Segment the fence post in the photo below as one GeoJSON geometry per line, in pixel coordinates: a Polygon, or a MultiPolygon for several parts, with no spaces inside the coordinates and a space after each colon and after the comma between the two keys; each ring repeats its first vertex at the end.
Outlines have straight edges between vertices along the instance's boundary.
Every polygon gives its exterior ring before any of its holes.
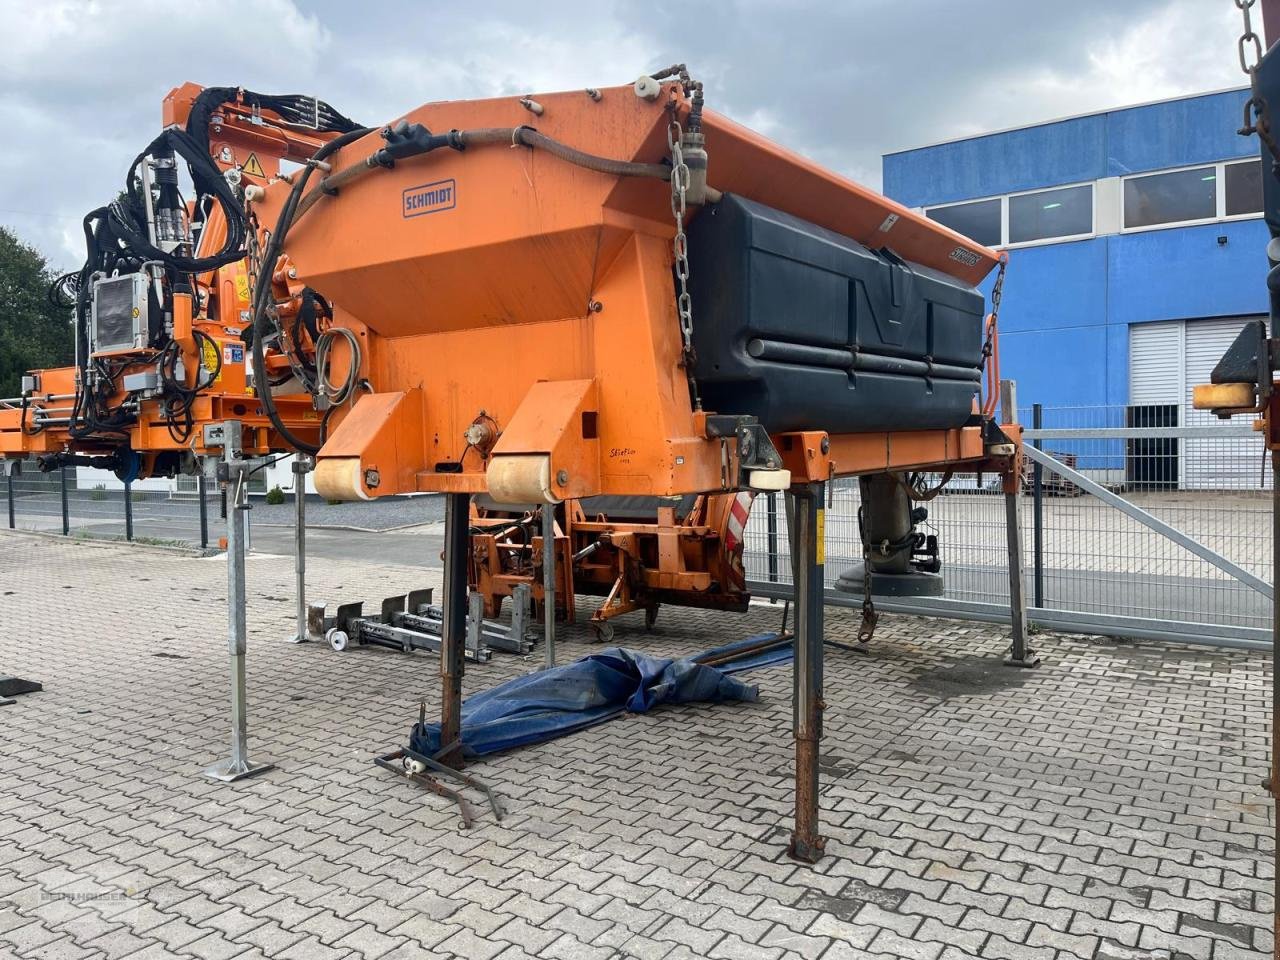
{"type": "Polygon", "coordinates": [[[197,486],[199,501],[200,540],[201,549],[207,549],[209,540],[207,502],[207,483],[202,460],[197,478],[197,486]]]}
{"type": "Polygon", "coordinates": [[[14,499],[14,476],[19,468],[17,462],[9,465],[6,471],[7,487],[8,525],[11,530],[16,528],[15,504],[14,499]]]}
{"type": "Polygon", "coordinates": [[[776,493],[770,492],[766,496],[768,581],[772,583],[778,583],[778,536],[777,497],[776,493]]]}
{"type": "MultiPolygon", "coordinates": [[[[1043,466],[1037,461],[1033,467],[1033,607],[1042,609],[1044,605],[1043,584],[1043,466]]],[[[1043,426],[1043,405],[1036,402],[1033,406],[1033,429],[1039,431],[1043,426]]],[[[1041,450],[1041,442],[1038,438],[1033,441],[1033,446],[1041,450]]]]}
{"type": "Polygon", "coordinates": [[[62,527],[62,532],[64,536],[69,535],[69,508],[67,482],[67,469],[64,464],[60,468],[61,505],[62,527]]]}
{"type": "Polygon", "coordinates": [[[133,523],[132,490],[132,481],[126,481],[124,485],[125,519],[125,526],[126,540],[132,543],[134,532],[133,523]]]}

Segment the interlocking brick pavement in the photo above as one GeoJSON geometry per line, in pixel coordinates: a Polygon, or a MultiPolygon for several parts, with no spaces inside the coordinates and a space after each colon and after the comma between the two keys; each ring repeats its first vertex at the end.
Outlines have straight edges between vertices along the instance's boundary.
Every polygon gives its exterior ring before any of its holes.
{"type": "MultiPolygon", "coordinates": [[[[164,551],[0,533],[0,669],[43,680],[46,689],[0,711],[0,957],[392,958],[753,958],[970,957],[1225,958],[1270,956],[1273,898],[1271,806],[1260,782],[1265,777],[1269,664],[1263,655],[1040,635],[1041,669],[1015,672],[998,665],[1007,637],[990,626],[887,616],[867,653],[828,650],[822,805],[829,856],[815,868],[785,858],[791,801],[790,671],[783,666],[749,675],[763,693],[757,704],[682,707],[616,721],[563,740],[486,759],[473,768],[506,799],[511,815],[464,832],[447,803],[371,765],[372,754],[403,742],[421,697],[438,710],[436,661],[369,648],[336,655],[323,644],[290,646],[292,561],[263,555],[249,558],[251,755],[278,763],[276,771],[229,786],[199,778],[199,769],[226,754],[225,564],[164,551]]],[[[652,636],[624,619],[617,639],[665,654],[695,651],[775,625],[781,608],[759,606],[740,616],[665,609],[652,636]]],[[[438,570],[332,561],[313,565],[311,596],[369,600],[437,581],[438,570]]],[[[473,691],[537,666],[541,653],[528,662],[505,654],[467,669],[473,691]]],[[[856,619],[831,609],[828,637],[851,642],[856,619]]],[[[562,631],[564,659],[589,652],[584,630],[562,631]]]]}

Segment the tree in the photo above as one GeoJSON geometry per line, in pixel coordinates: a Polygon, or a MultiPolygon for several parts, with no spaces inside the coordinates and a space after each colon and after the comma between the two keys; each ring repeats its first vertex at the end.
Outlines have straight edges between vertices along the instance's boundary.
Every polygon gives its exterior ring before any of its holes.
{"type": "Polygon", "coordinates": [[[0,398],[18,395],[22,375],[32,369],[70,365],[74,360],[74,344],[72,310],[51,303],[47,290],[58,274],[35,248],[22,242],[11,229],[0,226],[0,398]]]}

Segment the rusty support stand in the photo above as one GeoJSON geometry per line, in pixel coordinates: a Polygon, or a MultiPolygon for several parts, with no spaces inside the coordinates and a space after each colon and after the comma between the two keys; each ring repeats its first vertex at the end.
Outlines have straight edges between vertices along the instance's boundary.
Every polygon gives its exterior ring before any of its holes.
{"type": "Polygon", "coordinates": [[[1040,664],[1040,657],[1027,646],[1028,629],[1022,544],[1018,516],[1018,492],[1004,494],[1008,542],[1011,632],[1011,646],[1009,655],[1004,661],[1005,665],[1032,669],[1040,664]]]}
{"type": "Polygon", "coordinates": [[[462,681],[464,674],[468,585],[467,558],[469,547],[469,521],[470,495],[465,493],[446,493],[445,518],[443,619],[440,658],[442,686],[441,749],[435,760],[455,769],[462,768],[461,725],[462,681]]]}
{"type": "Polygon", "coordinates": [[[819,482],[792,489],[788,496],[789,515],[795,519],[791,541],[796,608],[795,651],[793,673],[793,719],[796,753],[795,824],[788,848],[791,858],[814,864],[823,856],[826,839],[819,834],[819,746],[822,734],[824,630],[824,483],[819,482]]]}

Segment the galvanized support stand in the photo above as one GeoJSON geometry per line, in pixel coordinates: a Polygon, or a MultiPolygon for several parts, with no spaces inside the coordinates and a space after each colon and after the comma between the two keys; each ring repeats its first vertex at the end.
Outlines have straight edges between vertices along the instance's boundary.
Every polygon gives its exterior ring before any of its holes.
{"type": "Polygon", "coordinates": [[[202,550],[208,548],[209,540],[207,499],[207,480],[202,464],[197,476],[197,487],[199,502],[200,544],[202,550]]]}
{"type": "Polygon", "coordinates": [[[127,542],[132,542],[134,538],[134,528],[133,507],[132,484],[131,480],[124,483],[125,534],[127,542]]]}
{"type": "Polygon", "coordinates": [[[64,536],[69,535],[69,508],[67,478],[67,469],[64,464],[60,469],[61,505],[62,532],[64,536]]]}
{"type": "Polygon", "coordinates": [[[819,746],[822,735],[824,630],[824,484],[820,482],[793,489],[788,495],[789,518],[793,518],[791,545],[796,608],[793,680],[793,721],[796,752],[795,823],[788,848],[790,857],[809,863],[816,863],[823,855],[826,839],[819,834],[819,746]]]}
{"type": "Polygon", "coordinates": [[[299,453],[293,463],[295,507],[295,542],[294,546],[296,609],[296,631],[289,641],[293,643],[304,643],[310,639],[308,624],[308,609],[305,596],[306,547],[305,521],[306,476],[314,467],[314,462],[311,457],[299,453]]]}
{"type": "Polygon", "coordinates": [[[461,769],[463,761],[461,743],[461,708],[467,626],[469,525],[470,495],[465,493],[446,493],[445,509],[443,619],[440,656],[440,668],[442,683],[441,748],[434,760],[455,769],[461,769]]]}
{"type": "Polygon", "coordinates": [[[228,635],[231,683],[231,748],[229,758],[205,769],[203,775],[224,782],[234,781],[274,768],[272,763],[251,763],[248,758],[245,660],[247,647],[245,544],[246,515],[248,510],[248,465],[241,457],[241,435],[239,421],[227,421],[221,428],[223,449],[222,470],[219,477],[229,494],[227,515],[228,635]]]}
{"type": "Polygon", "coordinates": [[[543,572],[544,642],[544,668],[553,668],[556,664],[555,636],[556,590],[555,561],[555,520],[554,505],[545,503],[542,508],[543,572]]]}
{"type": "Polygon", "coordinates": [[[4,460],[7,485],[8,529],[15,529],[16,523],[14,492],[14,476],[20,469],[20,464],[16,461],[4,460]]]}

